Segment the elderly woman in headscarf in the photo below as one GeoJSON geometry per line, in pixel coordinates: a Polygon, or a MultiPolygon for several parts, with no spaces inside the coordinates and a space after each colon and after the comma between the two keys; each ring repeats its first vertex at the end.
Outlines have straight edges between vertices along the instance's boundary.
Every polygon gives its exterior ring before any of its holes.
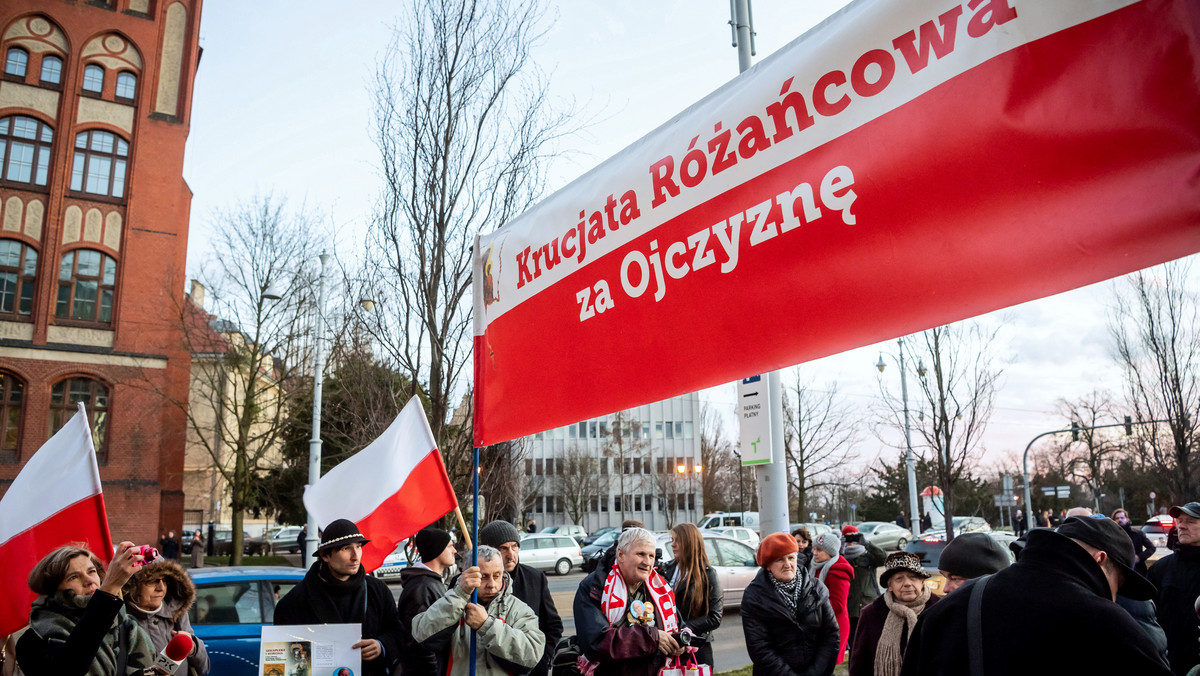
{"type": "Polygon", "coordinates": [[[774,533],[763,539],[759,546],[756,560],[761,569],[745,591],[740,611],[747,649],[754,666],[753,674],[765,676],[802,674],[816,676],[829,676],[835,667],[839,642],[839,628],[828,598],[828,591],[812,577],[807,569],[798,567],[796,557],[798,549],[795,539],[787,533],[774,533]]]}
{"type": "Polygon", "coordinates": [[[844,660],[850,629],[850,623],[847,603],[852,580],[855,576],[854,569],[847,559],[839,553],[843,542],[837,534],[832,532],[819,535],[814,541],[814,552],[812,566],[812,573],[828,590],[830,602],[839,626],[839,647],[837,663],[841,664],[844,660]]]}
{"type": "Polygon", "coordinates": [[[907,643],[920,614],[938,600],[924,583],[931,575],[922,569],[918,555],[906,552],[894,552],[886,558],[881,580],[885,588],[884,594],[862,610],[850,655],[849,676],[899,676],[907,643]]]}
{"type": "Polygon", "coordinates": [[[172,673],[179,676],[207,674],[210,668],[209,658],[203,642],[195,636],[187,614],[196,599],[195,587],[186,571],[177,563],[168,559],[160,559],[144,566],[125,584],[123,590],[127,611],[149,635],[157,652],[161,652],[176,634],[183,633],[190,635],[193,641],[193,649],[186,659],[172,673]]]}
{"type": "Polygon", "coordinates": [[[34,566],[28,577],[28,587],[38,595],[31,605],[29,629],[19,639],[16,650],[20,669],[28,676],[130,676],[152,666],[157,653],[149,637],[126,612],[121,597],[121,589],[142,562],[142,556],[131,542],[121,542],[107,569],[98,557],[82,545],[68,545],[55,549],[34,566]]]}

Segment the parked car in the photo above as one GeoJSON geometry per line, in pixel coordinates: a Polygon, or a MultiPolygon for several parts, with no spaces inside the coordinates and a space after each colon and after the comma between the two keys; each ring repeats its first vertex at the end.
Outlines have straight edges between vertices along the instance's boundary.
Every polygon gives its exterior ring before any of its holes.
{"type": "Polygon", "coordinates": [[[864,522],[856,526],[867,540],[886,550],[903,550],[912,539],[912,533],[908,530],[889,522],[864,522]]]}
{"type": "Polygon", "coordinates": [[[254,556],[262,556],[271,554],[273,552],[271,540],[268,534],[264,534],[258,536],[248,537],[244,538],[243,549],[244,554],[254,556]]]}
{"type": "Polygon", "coordinates": [[[192,547],[192,541],[195,533],[195,529],[181,530],[180,536],[182,544],[181,548],[183,555],[190,555],[192,547]]]}
{"type": "Polygon", "coordinates": [[[583,567],[583,557],[581,549],[576,541],[570,536],[543,532],[536,534],[528,534],[520,541],[520,562],[535,568],[546,571],[552,571],[559,575],[567,575],[575,567],[583,567]]]}
{"type": "MultiPolygon", "coordinates": [[[[755,550],[743,543],[728,537],[713,533],[710,529],[701,532],[709,562],[717,573],[723,592],[724,608],[732,608],[740,606],[745,589],[753,580],[759,570],[755,558],[755,550]]],[[[671,535],[667,533],[656,538],[657,548],[661,550],[661,562],[666,563],[674,559],[671,547],[671,535]]]]}
{"type": "Polygon", "coordinates": [[[609,533],[619,533],[619,529],[615,527],[603,527],[593,532],[581,539],[576,538],[580,544],[585,547],[591,544],[600,537],[609,533]]]}
{"type": "MultiPolygon", "coordinates": [[[[214,532],[213,545],[213,553],[217,556],[232,556],[232,531],[224,530],[219,530],[214,532]]],[[[243,532],[243,540],[244,544],[249,538],[248,533],[243,532]]],[[[245,553],[245,546],[243,550],[245,553]]]]}
{"type": "Polygon", "coordinates": [[[721,527],[716,528],[707,529],[707,531],[735,539],[746,544],[752,548],[757,548],[760,541],[759,533],[749,528],[741,527],[721,527]]]}
{"type": "Polygon", "coordinates": [[[831,526],[821,523],[792,523],[789,527],[789,533],[793,532],[799,528],[803,527],[807,529],[810,535],[813,539],[822,534],[831,532],[834,530],[831,526]]]}
{"type": "Polygon", "coordinates": [[[955,516],[952,519],[954,525],[955,533],[980,532],[991,532],[992,529],[989,523],[981,517],[975,516],[955,516]]]}
{"type": "Polygon", "coordinates": [[[697,528],[704,529],[723,527],[742,526],[754,529],[760,528],[759,512],[747,512],[714,512],[706,514],[696,522],[697,528]]]}
{"type": "Polygon", "coordinates": [[[588,536],[587,531],[582,526],[571,524],[563,525],[549,526],[542,529],[540,533],[545,534],[564,535],[574,538],[576,542],[588,536]]]}
{"type": "Polygon", "coordinates": [[[591,572],[595,569],[606,551],[615,544],[620,534],[614,531],[602,535],[597,538],[591,543],[583,547],[581,551],[583,557],[582,570],[585,572],[591,572]]]}
{"type": "Polygon", "coordinates": [[[272,625],[276,601],[302,580],[306,572],[305,568],[277,567],[251,567],[240,566],[188,569],[196,588],[196,601],[188,613],[196,636],[205,641],[211,661],[210,673],[225,676],[257,676],[261,630],[264,625],[272,625]]]}
{"type": "Polygon", "coordinates": [[[275,530],[271,533],[270,538],[271,546],[273,551],[278,552],[299,553],[299,548],[297,539],[301,530],[301,526],[286,526],[275,530]]]}
{"type": "Polygon", "coordinates": [[[1163,549],[1167,547],[1168,536],[1170,532],[1175,526],[1175,522],[1174,518],[1168,515],[1158,515],[1152,517],[1143,525],[1141,529],[1147,536],[1151,542],[1156,548],[1163,549]]]}

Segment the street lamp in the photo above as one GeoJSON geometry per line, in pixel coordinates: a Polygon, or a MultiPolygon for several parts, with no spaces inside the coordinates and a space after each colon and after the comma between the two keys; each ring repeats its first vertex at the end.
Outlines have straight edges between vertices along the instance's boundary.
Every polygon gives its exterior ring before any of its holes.
{"type": "MultiPolygon", "coordinates": [[[[312,425],[312,435],[309,441],[309,473],[307,486],[312,488],[320,477],[322,442],[320,435],[324,360],[321,343],[321,339],[325,331],[323,313],[325,302],[325,286],[327,266],[330,256],[323,251],[319,256],[321,267],[318,290],[314,347],[315,351],[314,361],[312,425]]],[[[319,541],[318,531],[319,527],[312,512],[307,513],[307,534],[305,550],[301,554],[302,563],[314,552],[319,541]]],[[[263,297],[269,300],[278,300],[283,296],[273,285],[264,290],[263,297]]],[[[358,303],[366,312],[373,310],[375,303],[373,299],[363,298],[358,303]]]]}
{"type": "MultiPolygon", "coordinates": [[[[899,338],[899,366],[901,378],[906,454],[907,475],[909,492],[909,523],[919,513],[914,459],[912,449],[909,413],[903,338],[899,338]]],[[[886,366],[881,353],[876,367],[880,373],[884,372],[886,366]]],[[[923,363],[919,361],[917,368],[918,375],[924,377],[926,370],[923,363]]]]}

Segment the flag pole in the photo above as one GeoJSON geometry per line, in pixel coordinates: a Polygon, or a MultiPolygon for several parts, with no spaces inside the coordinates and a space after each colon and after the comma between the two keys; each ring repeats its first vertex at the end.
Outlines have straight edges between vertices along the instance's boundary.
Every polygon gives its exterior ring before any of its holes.
{"type": "Polygon", "coordinates": [[[464,538],[467,549],[472,550],[474,549],[472,532],[467,529],[464,517],[461,511],[461,506],[456,505],[455,509],[455,513],[458,526],[464,538]]]}
{"type": "MultiPolygon", "coordinates": [[[[473,337],[481,335],[484,324],[483,274],[484,259],[480,246],[480,238],[477,233],[473,246],[472,279],[473,337]]],[[[468,546],[471,546],[473,567],[478,565],[477,547],[470,545],[478,541],[479,487],[480,447],[473,444],[473,522],[468,546]]],[[[476,676],[477,632],[472,628],[470,640],[469,663],[469,676],[476,676]]],[[[474,385],[478,389],[480,356],[477,350],[474,355],[476,381],[474,385]]],[[[461,513],[461,509],[456,508],[457,515],[464,534],[466,530],[461,513]]],[[[478,603],[478,589],[472,592],[472,603],[478,603]]],[[[473,409],[471,419],[473,424],[478,424],[478,420],[473,409]]],[[[472,407],[475,408],[478,400],[477,396],[472,396],[472,407]]]]}

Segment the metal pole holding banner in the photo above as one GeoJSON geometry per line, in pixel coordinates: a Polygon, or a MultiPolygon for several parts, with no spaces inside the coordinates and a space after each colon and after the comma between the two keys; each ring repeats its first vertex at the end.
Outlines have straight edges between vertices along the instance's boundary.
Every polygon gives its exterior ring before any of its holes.
{"type": "MultiPolygon", "coordinates": [[[[323,313],[325,298],[326,269],[329,255],[323,252],[319,256],[321,267],[319,283],[318,302],[316,310],[315,346],[313,387],[312,426],[309,448],[308,487],[315,486],[320,477],[322,448],[321,429],[321,418],[324,356],[321,344],[324,331],[323,313]]],[[[303,566],[315,551],[319,542],[318,528],[315,515],[310,511],[307,515],[307,528],[306,547],[301,553],[301,561],[303,566]]]]}

